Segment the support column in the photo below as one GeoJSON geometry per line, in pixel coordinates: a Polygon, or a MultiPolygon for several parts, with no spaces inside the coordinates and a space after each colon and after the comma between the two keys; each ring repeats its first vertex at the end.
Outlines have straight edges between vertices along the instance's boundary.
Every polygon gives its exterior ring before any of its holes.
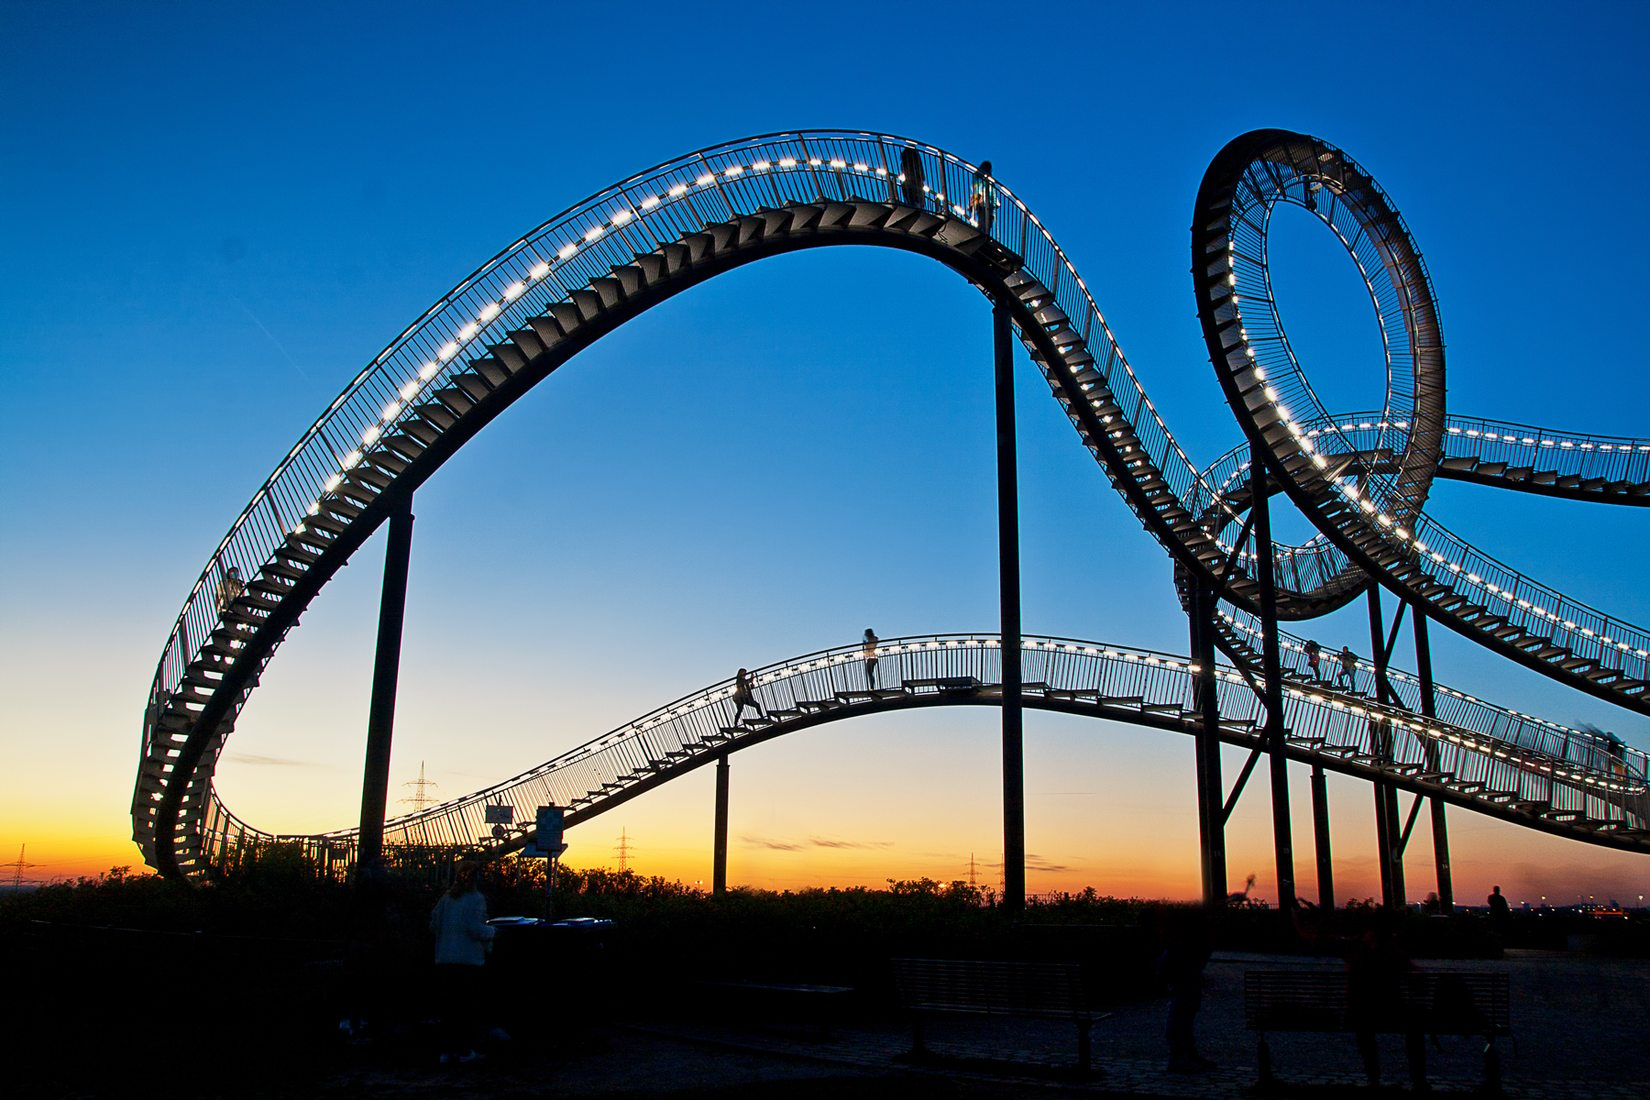
{"type": "Polygon", "coordinates": [[[1318,886],[1320,908],[1326,911],[1333,910],[1335,906],[1329,814],[1328,810],[1326,776],[1323,766],[1314,764],[1311,776],[1311,790],[1318,886]]]}
{"type": "Polygon", "coordinates": [[[376,653],[369,712],[356,869],[367,866],[382,855],[399,661],[410,561],[410,545],[414,518],[409,494],[390,517],[382,590],[376,653]]]}
{"type": "Polygon", "coordinates": [[[1195,736],[1195,766],[1201,849],[1202,886],[1205,905],[1216,906],[1223,904],[1227,895],[1227,876],[1219,729],[1219,716],[1213,633],[1214,596],[1204,585],[1195,583],[1191,593],[1191,606],[1188,613],[1191,638],[1191,656],[1199,671],[1193,681],[1193,704],[1200,717],[1200,725],[1195,736]]]}
{"type": "Polygon", "coordinates": [[[1268,752],[1273,814],[1274,839],[1279,908],[1286,913],[1294,909],[1296,897],[1283,721],[1281,657],[1276,604],[1274,548],[1271,535],[1266,465],[1263,447],[1251,441],[1251,470],[1256,558],[1263,629],[1263,665],[1266,723],[1263,736],[1268,752]]]}
{"type": "MultiPolygon", "coordinates": [[[[1436,871],[1437,890],[1440,912],[1446,915],[1453,915],[1453,890],[1446,817],[1446,804],[1439,796],[1429,798],[1436,871]]],[[[1412,605],[1413,633],[1421,696],[1420,704],[1423,716],[1435,719],[1435,695],[1426,614],[1418,605],[1412,605]]],[[[1427,744],[1426,760],[1428,771],[1436,770],[1438,759],[1437,747],[1429,740],[1427,744]]]]}
{"type": "MultiPolygon", "coordinates": [[[[1407,898],[1403,870],[1402,827],[1396,788],[1385,778],[1378,775],[1373,784],[1376,814],[1378,854],[1381,870],[1383,902],[1389,909],[1398,910],[1405,906],[1407,898]]],[[[1392,702],[1388,688],[1388,659],[1379,585],[1372,582],[1367,593],[1375,675],[1375,695],[1378,702],[1388,704],[1392,702]]],[[[1391,762],[1392,731],[1381,723],[1370,722],[1371,753],[1377,764],[1391,762]]]]}
{"type": "Polygon", "coordinates": [[[1005,305],[996,303],[993,314],[993,336],[996,414],[1001,627],[1004,857],[1004,905],[1011,913],[1023,910],[1025,902],[1025,853],[1020,590],[1016,433],[1012,369],[1012,339],[1010,315],[1005,305]]]}
{"type": "Polygon", "coordinates": [[[726,890],[728,807],[729,777],[729,762],[727,752],[717,757],[716,774],[713,854],[713,869],[712,892],[714,896],[722,896],[726,890]]]}

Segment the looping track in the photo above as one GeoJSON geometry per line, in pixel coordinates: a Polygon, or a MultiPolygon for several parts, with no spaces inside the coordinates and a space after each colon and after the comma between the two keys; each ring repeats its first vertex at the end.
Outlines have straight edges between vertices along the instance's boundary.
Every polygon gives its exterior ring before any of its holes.
{"type": "MultiPolygon", "coordinates": [[[[217,757],[259,675],[304,608],[381,523],[475,433],[574,354],[631,318],[701,281],[758,259],[804,248],[856,244],[899,248],[941,261],[1008,309],[1021,340],[1097,463],[1182,570],[1212,583],[1237,565],[1224,590],[1236,617],[1255,610],[1257,582],[1223,537],[1247,509],[1242,460],[1201,473],[1160,418],[1071,262],[1019,197],[992,180],[998,211],[989,235],[977,230],[961,204],[973,181],[973,166],[929,145],[865,132],[808,131],[741,140],[672,160],[611,187],[555,217],[489,260],[379,354],[299,440],[228,531],[192,591],[165,645],[148,702],[133,809],[134,835],[150,864],[167,874],[204,874],[242,839],[268,837],[235,820],[211,790],[217,757]],[[901,187],[902,154],[920,158],[926,185],[901,187]],[[223,582],[232,566],[247,583],[240,592],[223,582]]],[[[1452,434],[1443,403],[1443,348],[1430,281],[1400,216],[1366,173],[1327,142],[1281,131],[1259,131],[1234,140],[1213,162],[1199,192],[1192,253],[1199,312],[1213,364],[1241,426],[1321,537],[1277,559],[1280,614],[1301,619],[1344,605],[1375,577],[1453,629],[1565,684],[1650,714],[1650,635],[1504,567],[1439,526],[1421,509],[1437,474],[1640,505],[1650,499],[1650,443],[1518,430],[1452,434]],[[1264,247],[1269,214],[1282,202],[1308,207],[1344,242],[1367,281],[1387,348],[1388,394],[1381,414],[1350,419],[1323,410],[1291,348],[1272,298],[1264,247]],[[1494,449],[1450,448],[1460,438],[1496,444],[1494,449]]],[[[1290,690],[1291,753],[1337,758],[1345,771],[1390,758],[1393,781],[1537,827],[1612,845],[1650,850],[1643,804],[1643,760],[1627,761],[1572,730],[1536,744],[1505,724],[1448,728],[1314,686],[1290,690]],[[1390,751],[1394,738],[1414,741],[1416,761],[1390,751]]],[[[578,762],[624,743],[626,771],[588,775],[585,787],[545,787],[582,819],[700,762],[718,734],[707,728],[697,741],[651,742],[645,720],[530,772],[572,780],[578,762]]],[[[1174,697],[1120,703],[1102,684],[1049,682],[1039,704],[1177,729],[1174,697]]],[[[973,689],[933,693],[901,683],[898,697],[806,709],[752,737],[735,728],[732,747],[877,706],[993,701],[987,675],[973,689]]],[[[392,841],[474,842],[467,815],[489,791],[393,824],[392,841]]],[[[1222,673],[1222,737],[1253,738],[1253,715],[1225,697],[1248,695],[1249,669],[1222,673]]],[[[348,832],[308,839],[328,851],[348,848],[348,832]]]]}

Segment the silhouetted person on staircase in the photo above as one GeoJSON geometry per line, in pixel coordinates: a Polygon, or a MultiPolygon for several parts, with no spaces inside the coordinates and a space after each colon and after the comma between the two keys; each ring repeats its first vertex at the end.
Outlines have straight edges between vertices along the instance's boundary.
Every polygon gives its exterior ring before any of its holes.
{"type": "Polygon", "coordinates": [[[739,668],[736,677],[736,684],[733,697],[736,707],[733,723],[739,724],[744,709],[748,706],[755,709],[758,716],[765,717],[765,713],[760,702],[755,699],[753,686],[746,668],[739,668]]]}
{"type": "Polygon", "coordinates": [[[905,204],[920,210],[924,208],[924,172],[920,156],[916,149],[908,147],[901,151],[901,190],[905,204]]]}
{"type": "Polygon", "coordinates": [[[1340,666],[1335,679],[1335,686],[1339,687],[1344,679],[1348,691],[1356,691],[1356,680],[1357,658],[1353,651],[1347,646],[1343,645],[1339,655],[1340,666]]]}
{"type": "Polygon", "coordinates": [[[1317,641],[1309,639],[1304,648],[1304,652],[1310,674],[1315,683],[1321,682],[1321,647],[1317,641]]]}
{"type": "Polygon", "coordinates": [[[991,177],[992,167],[989,159],[981,162],[974,175],[969,198],[969,211],[980,231],[990,236],[997,202],[991,186],[991,177]]]}
{"type": "Polygon", "coordinates": [[[865,672],[868,688],[873,691],[877,690],[878,685],[877,678],[878,656],[877,647],[879,640],[871,628],[866,628],[864,634],[863,651],[865,672]]]}
{"type": "Polygon", "coordinates": [[[220,580],[217,592],[217,602],[220,615],[227,611],[244,591],[245,586],[237,567],[230,566],[220,580]]]}

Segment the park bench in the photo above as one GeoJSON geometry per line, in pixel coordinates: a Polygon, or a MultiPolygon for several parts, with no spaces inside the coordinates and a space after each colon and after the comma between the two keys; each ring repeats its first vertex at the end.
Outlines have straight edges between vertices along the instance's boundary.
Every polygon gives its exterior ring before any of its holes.
{"type": "MultiPolygon", "coordinates": [[[[1403,974],[1397,1003],[1378,1014],[1376,1033],[1478,1036],[1484,1040],[1484,1092],[1496,1096],[1501,1088],[1499,1058],[1493,1040],[1511,1033],[1508,976],[1504,973],[1417,970],[1403,974]]],[[[1347,977],[1343,970],[1301,969],[1249,970],[1244,973],[1245,1019],[1249,1030],[1258,1032],[1257,1051],[1259,1087],[1264,1090],[1275,1084],[1267,1037],[1268,1032],[1355,1032],[1356,1024],[1348,1012],[1347,977]]]]}
{"type": "Polygon", "coordinates": [[[1101,1017],[1089,1010],[1079,963],[1063,962],[999,961],[907,958],[893,960],[897,988],[901,1001],[911,1013],[914,1059],[926,1056],[922,1021],[926,1015],[947,1013],[1071,1019],[1077,1029],[1078,1070],[1087,1073],[1091,1067],[1090,1029],[1094,1020],[1101,1017]]]}

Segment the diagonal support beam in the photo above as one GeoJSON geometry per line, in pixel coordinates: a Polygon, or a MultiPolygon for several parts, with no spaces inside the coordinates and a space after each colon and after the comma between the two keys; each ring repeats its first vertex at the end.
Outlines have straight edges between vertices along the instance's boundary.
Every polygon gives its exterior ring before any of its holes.
{"type": "Polygon", "coordinates": [[[1427,800],[1423,794],[1416,793],[1408,813],[1407,818],[1396,845],[1397,855],[1401,859],[1407,847],[1413,829],[1416,823],[1422,804],[1427,800]]]}
{"type": "Polygon", "coordinates": [[[1266,752],[1267,742],[1262,738],[1251,751],[1222,809],[1221,821],[1223,825],[1229,821],[1230,816],[1237,804],[1248,778],[1261,757],[1266,752]]]}

